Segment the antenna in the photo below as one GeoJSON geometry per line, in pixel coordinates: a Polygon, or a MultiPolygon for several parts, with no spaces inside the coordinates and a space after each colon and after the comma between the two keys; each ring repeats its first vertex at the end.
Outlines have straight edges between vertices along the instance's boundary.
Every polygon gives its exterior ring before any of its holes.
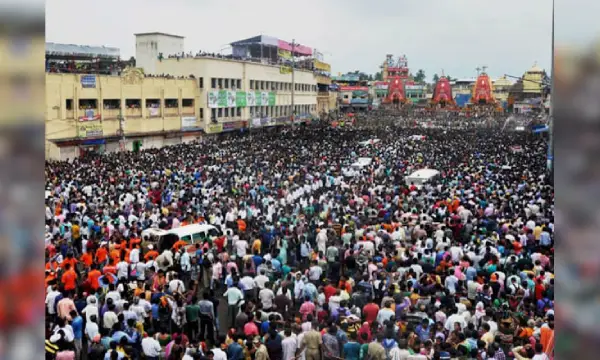
{"type": "Polygon", "coordinates": [[[482,66],[482,72],[485,73],[486,73],[487,66],[483,65],[485,66],[482,66]]]}

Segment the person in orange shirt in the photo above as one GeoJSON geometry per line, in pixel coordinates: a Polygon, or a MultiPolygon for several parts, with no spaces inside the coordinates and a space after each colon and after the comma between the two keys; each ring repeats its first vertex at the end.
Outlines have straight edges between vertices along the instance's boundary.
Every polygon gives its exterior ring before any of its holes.
{"type": "Polygon", "coordinates": [[[87,275],[90,282],[91,289],[98,290],[100,287],[99,279],[102,274],[101,273],[97,268],[96,264],[92,264],[91,266],[91,270],[87,275]]]}
{"type": "Polygon", "coordinates": [[[244,220],[240,218],[238,218],[237,223],[238,227],[238,231],[242,233],[246,231],[246,224],[244,220]]]}
{"type": "Polygon", "coordinates": [[[548,327],[543,326],[540,330],[540,342],[543,347],[543,352],[547,354],[547,355],[551,355],[554,349],[554,322],[553,317],[548,323],[548,327]]]}
{"type": "Polygon", "coordinates": [[[106,262],[108,255],[108,251],[106,247],[106,245],[103,245],[97,249],[96,252],[96,259],[98,264],[103,264],[106,262]]]}
{"type": "Polygon", "coordinates": [[[70,252],[66,257],[61,264],[61,267],[64,269],[68,268],[67,267],[67,265],[69,265],[71,269],[75,269],[75,267],[78,261],[73,256],[70,252]]]}
{"type": "Polygon", "coordinates": [[[149,251],[144,255],[144,259],[147,263],[150,260],[156,259],[159,255],[159,254],[155,249],[154,251],[154,246],[151,244],[147,246],[149,251]]]}
{"type": "Polygon", "coordinates": [[[130,240],[129,249],[130,250],[134,249],[136,245],[141,244],[141,238],[133,238],[130,240]]]}
{"type": "Polygon", "coordinates": [[[54,271],[46,270],[45,285],[46,289],[48,287],[50,283],[56,280],[56,274],[54,271]]]}
{"type": "Polygon", "coordinates": [[[47,262],[46,261],[45,270],[48,271],[55,271],[59,266],[58,262],[52,260],[47,262]]]}
{"type": "Polygon", "coordinates": [[[89,252],[85,252],[81,257],[81,261],[87,269],[88,268],[93,264],[93,257],[91,253],[89,252]]]}
{"type": "Polygon", "coordinates": [[[112,260],[115,264],[119,262],[120,258],[120,245],[116,244],[112,250],[110,250],[110,254],[109,255],[112,260]]]}
{"type": "Polygon", "coordinates": [[[108,264],[102,268],[102,270],[104,274],[109,273],[115,274],[116,276],[117,271],[114,260],[111,257],[108,264]]]}
{"type": "Polygon", "coordinates": [[[77,283],[77,275],[73,269],[72,269],[70,264],[66,264],[65,267],[65,271],[62,276],[61,279],[65,291],[73,291],[76,289],[77,283]]]}
{"type": "Polygon", "coordinates": [[[176,252],[180,250],[180,248],[186,246],[187,244],[188,243],[182,240],[178,240],[177,243],[176,241],[172,247],[176,252]]]}

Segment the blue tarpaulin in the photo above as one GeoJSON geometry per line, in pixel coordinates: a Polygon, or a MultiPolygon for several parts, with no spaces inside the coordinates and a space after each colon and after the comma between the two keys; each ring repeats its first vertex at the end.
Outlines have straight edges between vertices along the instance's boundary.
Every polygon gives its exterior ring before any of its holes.
{"type": "Polygon", "coordinates": [[[471,96],[470,94],[457,94],[455,98],[455,99],[457,106],[462,107],[464,107],[470,102],[471,96]]]}
{"type": "Polygon", "coordinates": [[[532,132],[534,133],[538,133],[547,132],[548,130],[548,126],[546,125],[537,125],[532,127],[532,132]]]}

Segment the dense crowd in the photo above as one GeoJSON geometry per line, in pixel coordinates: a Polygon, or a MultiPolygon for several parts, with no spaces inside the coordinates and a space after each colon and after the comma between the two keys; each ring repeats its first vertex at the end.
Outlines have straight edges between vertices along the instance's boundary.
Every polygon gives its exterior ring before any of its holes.
{"type": "Polygon", "coordinates": [[[122,152],[46,164],[46,355],[48,359],[116,359],[315,360],[344,358],[349,360],[448,359],[552,359],[554,351],[554,199],[552,179],[545,171],[545,143],[542,137],[526,132],[500,131],[503,121],[480,127],[415,129],[410,122],[399,124],[336,127],[320,124],[238,135],[226,140],[214,140],[145,150],[138,153],[122,152]],[[210,224],[219,230],[190,244],[181,239],[165,247],[149,241],[148,232],[182,228],[195,224],[210,224]],[[405,181],[406,176],[423,167],[441,171],[438,177],[422,185],[405,181]],[[372,161],[352,172],[346,170],[363,157],[372,161]]]}

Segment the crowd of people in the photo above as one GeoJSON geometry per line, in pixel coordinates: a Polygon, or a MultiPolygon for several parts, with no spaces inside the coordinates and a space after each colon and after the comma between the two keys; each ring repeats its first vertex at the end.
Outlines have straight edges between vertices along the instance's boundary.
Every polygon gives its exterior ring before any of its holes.
{"type": "Polygon", "coordinates": [[[65,162],[46,162],[46,359],[109,359],[320,360],[345,358],[349,360],[450,359],[553,359],[554,349],[554,193],[552,179],[545,170],[545,141],[539,134],[500,131],[503,120],[491,127],[415,129],[410,122],[377,126],[372,123],[333,128],[325,123],[233,135],[227,140],[214,139],[141,151],[94,155],[65,162]],[[187,227],[193,224],[211,225],[217,230],[209,235],[168,242],[153,242],[150,233],[187,227]],[[425,183],[406,182],[406,176],[423,167],[438,170],[441,174],[425,183]],[[347,170],[361,158],[372,159],[348,176],[347,170]]]}

